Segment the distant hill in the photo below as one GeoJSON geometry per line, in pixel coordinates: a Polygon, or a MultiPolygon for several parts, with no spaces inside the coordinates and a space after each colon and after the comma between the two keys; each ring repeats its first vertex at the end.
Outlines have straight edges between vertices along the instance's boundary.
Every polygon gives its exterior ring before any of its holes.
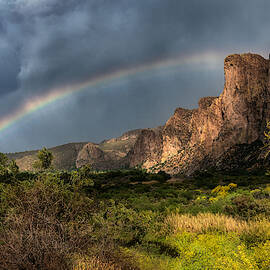
{"type": "MultiPolygon", "coordinates": [[[[53,153],[54,157],[53,164],[54,168],[68,170],[76,167],[76,161],[78,154],[83,147],[83,146],[87,144],[88,143],[83,142],[81,143],[70,143],[54,147],[49,149],[53,153]]],[[[20,169],[25,170],[31,170],[33,164],[36,159],[37,161],[37,154],[38,150],[33,150],[35,151],[30,151],[15,153],[9,153],[7,154],[8,158],[13,159],[15,159],[20,169]]]]}
{"type": "MultiPolygon", "coordinates": [[[[99,144],[88,142],[70,143],[54,147],[49,149],[53,154],[54,158],[53,163],[53,168],[64,170],[70,170],[77,167],[80,167],[86,164],[91,164],[94,169],[108,169],[125,167],[126,162],[123,160],[134,145],[141,131],[140,128],[136,130],[129,131],[118,137],[103,141],[99,144]]],[[[37,154],[39,150],[32,150],[34,151],[29,151],[14,153],[7,153],[8,158],[16,160],[17,163],[21,170],[31,170],[33,164],[37,159],[37,154]]]]}
{"type": "Polygon", "coordinates": [[[80,167],[89,163],[93,168],[102,170],[109,169],[114,169],[127,167],[129,166],[127,158],[128,153],[130,152],[137,140],[137,139],[141,133],[142,129],[137,129],[135,130],[129,131],[117,138],[113,138],[102,142],[98,144],[89,143],[85,145],[79,153],[76,162],[76,167],[80,167]]]}

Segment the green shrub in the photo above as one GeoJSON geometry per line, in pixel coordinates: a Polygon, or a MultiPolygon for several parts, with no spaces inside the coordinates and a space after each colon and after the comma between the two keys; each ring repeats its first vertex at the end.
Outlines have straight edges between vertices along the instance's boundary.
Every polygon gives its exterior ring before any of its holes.
{"type": "Polygon", "coordinates": [[[150,235],[154,230],[155,226],[159,224],[155,222],[159,216],[157,214],[151,211],[142,211],[138,212],[131,209],[126,208],[123,204],[117,203],[110,201],[110,205],[104,204],[103,206],[103,210],[98,213],[94,216],[92,221],[94,228],[101,228],[94,231],[93,233],[96,234],[96,239],[100,239],[100,234],[104,234],[111,238],[120,242],[125,245],[133,245],[137,243],[142,243],[149,233],[150,235]]]}
{"type": "Polygon", "coordinates": [[[249,219],[261,214],[269,215],[270,213],[270,205],[268,200],[256,200],[250,195],[239,195],[234,198],[231,202],[231,204],[226,206],[224,210],[227,213],[231,215],[241,217],[239,218],[249,219]]]}

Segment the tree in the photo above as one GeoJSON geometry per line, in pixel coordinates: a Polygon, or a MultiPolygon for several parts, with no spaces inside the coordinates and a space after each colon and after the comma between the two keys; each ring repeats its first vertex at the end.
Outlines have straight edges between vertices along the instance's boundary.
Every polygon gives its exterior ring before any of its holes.
{"type": "Polygon", "coordinates": [[[266,148],[266,151],[265,158],[267,158],[270,152],[270,121],[267,121],[266,127],[267,129],[268,130],[264,132],[265,137],[264,148],[266,148]]]}
{"type": "Polygon", "coordinates": [[[79,171],[82,179],[83,178],[88,178],[89,176],[90,173],[91,175],[91,166],[92,165],[89,164],[85,165],[79,169],[79,171]]]}
{"type": "Polygon", "coordinates": [[[16,176],[19,172],[19,168],[16,162],[14,162],[16,161],[12,159],[9,164],[8,167],[9,172],[13,175],[16,176]]]}
{"type": "Polygon", "coordinates": [[[33,167],[38,169],[45,170],[49,169],[51,167],[53,158],[54,158],[52,152],[51,152],[45,147],[40,150],[37,155],[38,159],[33,165],[33,167]]]}
{"type": "Polygon", "coordinates": [[[2,153],[0,153],[0,165],[4,167],[6,167],[8,162],[8,159],[6,155],[2,153]]]}
{"type": "Polygon", "coordinates": [[[7,167],[8,163],[8,159],[6,155],[2,153],[0,153],[0,182],[5,181],[3,182],[7,181],[8,177],[8,171],[7,167]]]}

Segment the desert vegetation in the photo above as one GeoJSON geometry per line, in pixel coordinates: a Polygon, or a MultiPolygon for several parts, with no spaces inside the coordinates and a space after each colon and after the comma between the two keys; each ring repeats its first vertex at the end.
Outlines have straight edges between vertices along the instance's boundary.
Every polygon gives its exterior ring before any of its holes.
{"type": "Polygon", "coordinates": [[[219,172],[211,170],[197,173],[191,178],[176,176],[169,181],[170,176],[163,172],[149,173],[141,169],[105,171],[94,171],[88,166],[72,171],[64,171],[54,170],[51,166],[52,157],[46,148],[39,153],[39,171],[19,171],[16,162],[8,160],[4,154],[0,154],[0,269],[53,269],[94,270],[105,269],[110,270],[143,269],[270,269],[270,193],[269,176],[265,170],[219,172]]]}

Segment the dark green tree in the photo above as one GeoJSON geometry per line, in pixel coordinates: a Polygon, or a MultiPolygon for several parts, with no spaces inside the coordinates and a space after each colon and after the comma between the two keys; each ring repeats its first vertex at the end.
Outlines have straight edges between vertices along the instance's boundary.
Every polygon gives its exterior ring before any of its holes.
{"type": "Polygon", "coordinates": [[[6,167],[8,162],[8,159],[6,155],[2,153],[0,153],[0,165],[4,167],[6,167]]]}
{"type": "Polygon", "coordinates": [[[0,153],[0,181],[3,182],[1,181],[6,181],[8,178],[8,171],[7,167],[8,163],[8,159],[6,155],[2,153],[0,153]]]}
{"type": "Polygon", "coordinates": [[[267,125],[266,126],[267,130],[264,133],[265,137],[264,148],[266,148],[266,151],[265,158],[267,158],[270,152],[270,121],[267,121],[267,125]]]}
{"type": "Polygon", "coordinates": [[[33,165],[34,168],[42,170],[46,170],[50,168],[51,168],[53,158],[53,154],[45,147],[40,150],[37,155],[38,159],[33,165]]]}
{"type": "Polygon", "coordinates": [[[14,162],[16,161],[12,159],[9,164],[8,167],[9,172],[13,175],[16,176],[19,172],[19,168],[16,162],[14,162]]]}

